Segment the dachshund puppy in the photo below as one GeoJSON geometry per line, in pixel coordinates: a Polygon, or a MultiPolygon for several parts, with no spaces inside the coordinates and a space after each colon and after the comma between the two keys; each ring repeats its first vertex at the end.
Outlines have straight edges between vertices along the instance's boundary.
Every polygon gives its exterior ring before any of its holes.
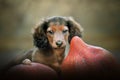
{"type": "Polygon", "coordinates": [[[33,40],[35,47],[35,48],[29,51],[23,56],[19,59],[19,58],[16,59],[17,63],[22,63],[23,60],[23,64],[31,64],[31,60],[33,62],[35,62],[41,63],[47,65],[56,70],[56,71],[60,69],[60,66],[65,56],[65,51],[67,44],[68,46],[73,36],[77,36],[81,37],[82,29],[80,25],[72,18],[70,17],[65,17],[57,16],[55,17],[50,17],[43,20],[34,28],[33,35],[33,40]]]}

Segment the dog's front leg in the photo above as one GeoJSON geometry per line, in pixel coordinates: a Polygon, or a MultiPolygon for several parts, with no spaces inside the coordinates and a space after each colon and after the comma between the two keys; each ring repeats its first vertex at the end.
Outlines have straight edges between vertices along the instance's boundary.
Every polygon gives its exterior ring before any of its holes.
{"type": "Polygon", "coordinates": [[[33,62],[29,59],[26,59],[21,62],[26,65],[29,65],[33,62]]]}

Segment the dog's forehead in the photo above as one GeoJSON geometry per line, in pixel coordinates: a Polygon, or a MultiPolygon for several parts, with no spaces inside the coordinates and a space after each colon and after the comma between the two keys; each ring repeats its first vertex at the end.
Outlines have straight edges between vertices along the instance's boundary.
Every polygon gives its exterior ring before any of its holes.
{"type": "Polygon", "coordinates": [[[68,29],[68,27],[64,25],[52,25],[50,26],[49,26],[47,30],[50,31],[48,30],[58,31],[62,31],[66,29],[68,29]]]}
{"type": "Polygon", "coordinates": [[[60,16],[54,16],[47,18],[48,20],[55,21],[62,20],[66,20],[66,17],[60,16]]]}
{"type": "Polygon", "coordinates": [[[56,26],[61,25],[60,22],[51,22],[50,21],[49,26],[56,26]]]}
{"type": "Polygon", "coordinates": [[[55,26],[62,25],[66,25],[66,22],[63,22],[58,21],[54,22],[49,22],[48,26],[50,26],[57,25],[55,26]]]}
{"type": "Polygon", "coordinates": [[[48,18],[48,23],[49,27],[51,25],[66,25],[66,19],[64,18],[58,17],[54,17],[49,19],[48,18]]]}

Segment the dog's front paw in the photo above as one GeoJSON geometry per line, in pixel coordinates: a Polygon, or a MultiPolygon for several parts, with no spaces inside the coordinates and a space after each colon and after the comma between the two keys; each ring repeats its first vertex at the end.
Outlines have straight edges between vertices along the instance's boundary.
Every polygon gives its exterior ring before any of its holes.
{"type": "Polygon", "coordinates": [[[31,60],[30,59],[26,59],[21,62],[26,65],[30,65],[31,64],[31,60]]]}

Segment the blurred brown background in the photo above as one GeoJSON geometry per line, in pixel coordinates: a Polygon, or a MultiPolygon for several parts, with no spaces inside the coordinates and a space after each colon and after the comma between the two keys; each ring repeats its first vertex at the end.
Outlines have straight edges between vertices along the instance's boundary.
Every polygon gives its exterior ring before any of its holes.
{"type": "Polygon", "coordinates": [[[0,0],[0,62],[4,64],[0,64],[1,65],[5,64],[6,62],[10,60],[10,58],[19,53],[23,53],[23,52],[28,50],[33,47],[31,29],[36,25],[34,24],[38,23],[41,18],[52,16],[72,16],[75,20],[81,24],[84,29],[83,36],[84,41],[88,43],[93,45],[100,46],[110,51],[115,55],[118,60],[120,60],[120,34],[120,0],[0,0]]]}

